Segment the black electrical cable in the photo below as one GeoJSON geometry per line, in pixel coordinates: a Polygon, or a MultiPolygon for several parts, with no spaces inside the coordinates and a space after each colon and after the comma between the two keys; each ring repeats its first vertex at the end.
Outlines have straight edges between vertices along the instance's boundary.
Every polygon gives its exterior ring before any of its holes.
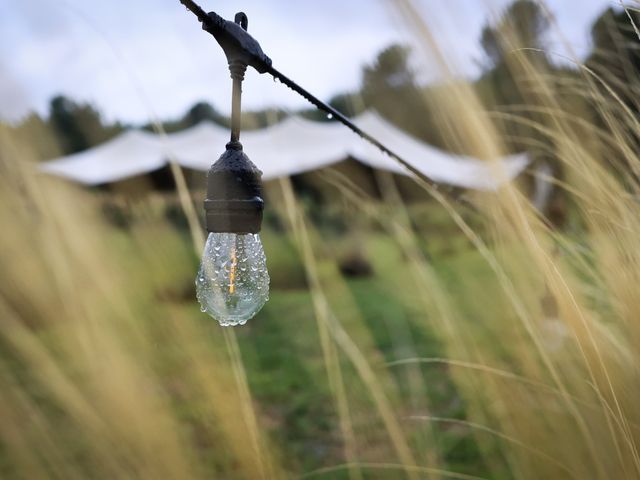
{"type": "MultiPolygon", "coordinates": [[[[350,129],[362,138],[396,161],[412,174],[435,189],[439,188],[437,184],[399,155],[387,147],[378,140],[361,129],[343,114],[334,108],[320,100],[305,89],[290,79],[273,67],[270,63],[261,63],[259,73],[268,73],[285,85],[303,97],[317,108],[323,111],[350,129]]],[[[204,29],[210,31],[214,28],[214,24],[220,26],[224,24],[225,20],[214,12],[207,13],[198,5],[192,0],[179,0],[186,8],[196,15],[198,19],[203,25],[204,29]]],[[[474,206],[458,196],[454,197],[455,202],[463,203],[475,210],[474,206]]]]}
{"type": "Polygon", "coordinates": [[[197,4],[191,0],[179,0],[181,4],[182,4],[189,10],[196,15],[199,21],[205,25],[210,23],[211,19],[203,9],[197,4]]]}
{"type": "Polygon", "coordinates": [[[413,174],[429,184],[435,186],[434,182],[393,151],[387,147],[374,137],[368,134],[361,129],[342,113],[329,105],[323,102],[271,66],[268,71],[272,76],[294,91],[302,96],[312,104],[346,126],[362,138],[378,148],[380,150],[394,159],[413,174]]]}

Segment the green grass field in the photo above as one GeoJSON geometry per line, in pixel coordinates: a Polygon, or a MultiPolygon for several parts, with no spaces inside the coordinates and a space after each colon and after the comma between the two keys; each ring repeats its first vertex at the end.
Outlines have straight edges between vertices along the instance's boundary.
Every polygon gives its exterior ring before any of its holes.
{"type": "MultiPolygon", "coordinates": [[[[329,254],[337,249],[330,242],[340,242],[340,237],[317,246],[317,251],[323,253],[318,265],[328,302],[341,325],[353,337],[392,398],[412,447],[426,455],[430,451],[437,451],[443,466],[454,471],[479,473],[486,469],[472,430],[465,425],[440,422],[425,428],[424,422],[410,417],[427,416],[456,420],[466,420],[464,399],[456,389],[446,363],[389,365],[393,362],[413,358],[439,359],[447,355],[422,305],[431,295],[411,281],[409,261],[392,237],[382,231],[373,231],[369,234],[362,234],[361,253],[372,268],[372,273],[363,277],[345,278],[339,271],[340,254],[329,254]]],[[[327,465],[341,463],[343,455],[338,413],[335,407],[324,361],[314,310],[312,294],[306,286],[304,267],[289,235],[266,230],[263,235],[269,267],[274,278],[269,302],[256,317],[236,332],[243,362],[261,426],[282,456],[282,464],[292,472],[309,472],[327,465]]],[[[114,232],[132,275],[142,275],[134,283],[149,286],[143,305],[154,303],[154,310],[169,309],[173,315],[192,318],[207,332],[212,345],[221,346],[222,330],[214,320],[200,312],[192,290],[196,261],[187,235],[160,224],[161,233],[148,225],[133,230],[143,232],[142,237],[114,232]],[[153,250],[144,248],[153,237],[153,250]]],[[[353,366],[344,355],[339,355],[339,362],[353,417],[354,429],[364,439],[358,447],[358,458],[375,462],[389,453],[384,426],[377,417],[371,398],[353,366]]],[[[432,264],[434,271],[452,293],[462,309],[475,307],[465,304],[465,288],[461,283],[468,273],[478,283],[490,273],[479,256],[462,242],[458,248],[440,234],[422,242],[424,255],[437,254],[438,261],[432,264]],[[439,254],[446,244],[447,255],[439,254]]],[[[197,431],[198,417],[187,398],[177,405],[182,421],[197,431]]],[[[170,338],[163,338],[159,361],[171,364],[173,355],[186,346],[172,345],[170,338]]],[[[215,470],[224,459],[224,452],[202,448],[203,462],[215,470]]],[[[377,473],[364,478],[395,478],[398,472],[377,473]]],[[[179,375],[178,367],[169,367],[168,376],[179,375]]],[[[335,471],[316,478],[337,478],[335,471]]],[[[439,230],[449,232],[444,220],[439,230]]],[[[154,323],[163,321],[161,317],[148,320],[154,323]]]]}

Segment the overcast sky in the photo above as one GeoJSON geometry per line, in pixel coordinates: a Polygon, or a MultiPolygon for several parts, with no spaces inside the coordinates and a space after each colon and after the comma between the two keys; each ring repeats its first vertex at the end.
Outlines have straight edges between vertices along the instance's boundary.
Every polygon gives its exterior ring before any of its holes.
{"type": "MultiPolygon", "coordinates": [[[[60,93],[94,104],[109,120],[117,119],[135,123],[146,122],[154,115],[164,118],[179,117],[196,101],[207,100],[224,113],[229,111],[230,83],[223,54],[214,39],[200,29],[194,17],[174,0],[0,0],[0,119],[16,120],[32,109],[46,114],[49,98],[60,93]]],[[[249,31],[256,37],[277,68],[322,98],[359,87],[361,66],[372,61],[379,50],[394,42],[411,42],[405,26],[389,0],[198,0],[205,10],[213,10],[230,19],[236,11],[245,11],[249,18],[249,31]]],[[[470,77],[478,74],[483,55],[478,40],[483,24],[510,0],[417,0],[425,19],[458,73],[470,77]]],[[[595,18],[609,5],[620,5],[617,0],[548,0],[547,4],[555,17],[560,31],[579,57],[589,51],[589,29],[595,18]]],[[[251,70],[245,83],[243,102],[246,108],[281,106],[294,109],[306,103],[285,87],[251,70]]],[[[438,74],[432,66],[416,58],[424,79],[437,80],[438,74]]],[[[555,30],[550,39],[550,49],[567,54],[555,30]]]]}

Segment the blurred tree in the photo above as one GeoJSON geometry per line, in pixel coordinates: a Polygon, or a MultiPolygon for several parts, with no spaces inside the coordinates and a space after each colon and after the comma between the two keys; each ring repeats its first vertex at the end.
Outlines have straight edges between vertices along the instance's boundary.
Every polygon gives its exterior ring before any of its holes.
{"type": "Polygon", "coordinates": [[[55,97],[50,101],[49,118],[49,123],[58,138],[62,152],[66,154],[76,153],[106,141],[122,130],[122,126],[118,123],[110,126],[105,126],[102,121],[100,113],[92,106],[88,104],[79,104],[64,96],[60,95],[55,97]]]}
{"type": "MultiPolygon", "coordinates": [[[[532,77],[532,68],[537,74],[545,75],[555,70],[548,60],[543,50],[545,46],[545,35],[549,27],[549,20],[539,4],[532,0],[515,0],[503,13],[495,24],[486,24],[482,31],[480,41],[487,58],[487,69],[476,83],[476,91],[487,108],[492,109],[503,109],[526,116],[530,120],[541,122],[545,121],[536,113],[536,107],[544,106],[544,101],[538,97],[536,91],[528,86],[536,83],[532,77]],[[541,50],[540,52],[518,51],[519,48],[531,48],[541,50]]],[[[512,152],[531,150],[531,143],[540,143],[547,147],[549,142],[535,129],[513,122],[498,124],[502,132],[507,149],[512,152]]]]}
{"type": "Polygon", "coordinates": [[[520,57],[513,53],[520,48],[528,48],[544,50],[545,44],[545,35],[549,27],[549,21],[540,6],[533,0],[516,0],[505,11],[496,24],[486,24],[482,31],[480,41],[488,60],[487,69],[477,83],[478,91],[485,103],[492,105],[524,105],[532,102],[531,97],[525,98],[528,92],[524,92],[522,82],[517,82],[520,74],[524,79],[523,65],[519,58],[526,57],[526,63],[541,71],[549,70],[551,67],[545,54],[541,52],[532,52],[520,53],[520,57]]]}
{"type": "MultiPolygon", "coordinates": [[[[230,118],[220,112],[208,102],[200,101],[195,104],[180,118],[176,120],[170,120],[162,122],[162,127],[167,133],[171,133],[183,130],[194,126],[203,121],[209,121],[225,127],[230,127],[230,118]]],[[[276,123],[287,115],[282,110],[271,108],[267,108],[262,110],[242,112],[242,126],[244,130],[249,130],[263,128],[276,123]]],[[[143,126],[143,128],[149,131],[155,131],[154,125],[150,123],[143,126]]]]}
{"type": "Polygon", "coordinates": [[[50,102],[50,110],[49,119],[52,126],[58,136],[62,149],[66,153],[73,153],[89,148],[89,142],[77,121],[75,114],[77,107],[76,103],[64,96],[60,95],[53,98],[50,102]]]}
{"type": "Polygon", "coordinates": [[[191,107],[182,120],[185,128],[193,126],[203,121],[210,121],[222,125],[226,125],[227,120],[226,117],[221,114],[208,102],[201,101],[191,107]]]}
{"type": "MultiPolygon", "coordinates": [[[[209,103],[203,101],[196,103],[182,116],[177,119],[162,121],[161,124],[163,130],[168,133],[173,133],[194,126],[203,121],[210,121],[217,124],[224,125],[228,125],[227,117],[221,114],[209,103]]],[[[152,123],[146,123],[142,128],[153,133],[157,130],[157,126],[152,123]]]]}
{"type": "Polygon", "coordinates": [[[399,90],[415,86],[415,74],[413,70],[409,65],[410,49],[406,46],[394,44],[386,48],[379,53],[373,65],[364,67],[363,72],[363,96],[369,100],[377,98],[378,94],[387,92],[390,90],[399,90]]]}
{"type": "Polygon", "coordinates": [[[545,113],[549,99],[540,95],[540,84],[551,82],[553,78],[564,78],[573,74],[569,71],[557,69],[549,62],[544,50],[546,42],[545,36],[549,27],[548,17],[538,3],[532,0],[517,0],[508,6],[495,24],[487,24],[482,30],[480,41],[486,55],[486,69],[475,85],[476,91],[486,108],[513,115],[496,121],[507,152],[518,152],[527,151],[534,161],[533,170],[538,172],[538,179],[531,178],[530,186],[536,206],[550,218],[554,218],[553,223],[559,226],[563,223],[564,215],[552,214],[553,205],[563,204],[563,194],[551,184],[541,179],[551,175],[558,179],[564,177],[561,162],[553,155],[554,141],[531,124],[543,125],[549,120],[545,113]],[[514,121],[515,117],[525,121],[514,121]],[[538,51],[522,50],[524,48],[538,51]]]}
{"type": "MultiPolygon", "coordinates": [[[[366,110],[366,105],[365,105],[360,91],[350,93],[339,93],[330,98],[327,103],[334,108],[348,117],[354,117],[366,110]]],[[[316,108],[308,108],[299,112],[300,115],[307,119],[323,122],[333,121],[326,113],[316,108]]]]}
{"type": "Polygon", "coordinates": [[[545,44],[544,37],[549,27],[548,19],[537,2],[532,0],[517,0],[508,7],[495,25],[488,24],[483,28],[480,41],[483,48],[490,62],[490,67],[496,67],[506,62],[506,58],[513,49],[526,47],[530,48],[543,49],[545,44]]]}
{"type": "Polygon", "coordinates": [[[361,94],[363,106],[374,109],[388,120],[412,135],[429,143],[442,147],[444,145],[429,99],[429,89],[421,88],[417,83],[415,70],[409,65],[411,50],[406,46],[394,44],[381,51],[372,65],[368,65],[363,68],[363,74],[361,94]]]}
{"type": "Polygon", "coordinates": [[[366,108],[362,96],[359,91],[355,93],[343,93],[333,96],[328,102],[332,107],[350,117],[356,116],[364,112],[366,108]]]}
{"type": "Polygon", "coordinates": [[[640,25],[640,12],[632,10],[616,10],[609,8],[594,22],[591,32],[593,47],[592,51],[585,63],[608,83],[635,112],[640,111],[640,106],[638,102],[638,79],[640,75],[640,40],[633,24],[640,25]]]}
{"type": "MultiPolygon", "coordinates": [[[[594,116],[599,127],[608,132],[614,124],[619,134],[624,135],[628,144],[640,149],[640,135],[620,103],[620,99],[629,110],[637,115],[640,111],[639,93],[640,89],[640,40],[636,29],[640,23],[640,12],[631,9],[623,10],[616,10],[609,8],[594,22],[591,32],[593,48],[585,63],[587,67],[597,74],[601,81],[594,82],[595,87],[601,90],[603,100],[607,98],[606,105],[592,101],[595,108],[594,116]],[[615,92],[617,98],[613,99],[611,91],[615,92]]],[[[637,188],[640,178],[635,168],[628,163],[628,158],[624,155],[603,155],[607,160],[623,183],[637,188]]]]}
{"type": "MultiPolygon", "coordinates": [[[[280,121],[288,115],[283,110],[272,108],[268,108],[263,110],[253,111],[244,111],[242,117],[242,123],[243,129],[249,130],[263,128],[270,126],[280,121]]],[[[227,118],[224,122],[225,125],[230,126],[230,120],[227,118]]]]}

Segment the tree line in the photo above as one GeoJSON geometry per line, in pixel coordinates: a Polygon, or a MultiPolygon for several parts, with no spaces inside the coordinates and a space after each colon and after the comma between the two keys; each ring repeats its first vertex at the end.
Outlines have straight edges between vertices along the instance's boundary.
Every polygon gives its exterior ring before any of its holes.
{"type": "MultiPolygon", "coordinates": [[[[577,68],[551,61],[546,51],[549,22],[547,15],[534,0],[516,0],[503,13],[499,21],[485,26],[479,39],[485,54],[481,75],[471,83],[484,107],[490,110],[519,107],[536,121],[535,108],[521,108],[535,106],[536,96],[522,90],[522,81],[509,65],[514,45],[524,46],[530,51],[531,61],[538,72],[568,82],[581,74],[577,68]]],[[[438,115],[437,98],[443,94],[441,85],[421,86],[411,65],[411,49],[402,45],[392,45],[380,52],[372,63],[363,67],[361,86],[358,91],[339,94],[330,99],[329,104],[349,115],[355,115],[367,109],[374,109],[391,122],[416,137],[437,147],[458,153],[465,153],[463,148],[449,142],[443,133],[442,118],[438,115]]],[[[32,114],[12,130],[29,141],[40,160],[81,151],[106,141],[131,126],[118,122],[107,123],[93,105],[77,102],[65,96],[56,96],[50,102],[47,116],[32,114]]],[[[640,20],[639,14],[609,8],[595,21],[591,30],[592,50],[584,63],[589,69],[603,77],[612,88],[620,87],[620,97],[632,111],[638,112],[638,94],[628,85],[636,85],[640,67],[640,44],[631,20],[640,20]]],[[[205,120],[228,126],[230,120],[207,102],[198,102],[180,118],[163,122],[162,126],[168,133],[193,126],[205,120]]],[[[531,150],[533,145],[546,145],[549,141],[533,128],[504,124],[507,151],[514,152],[531,150]]],[[[286,112],[277,109],[243,112],[243,121],[246,128],[260,128],[284,117],[286,112]]],[[[566,95],[564,107],[584,115],[584,101],[576,96],[566,95]]],[[[298,113],[320,121],[328,121],[324,115],[311,108],[298,113]]],[[[594,123],[599,123],[598,111],[587,111],[594,123]]],[[[154,126],[150,124],[142,127],[153,131],[154,126]]]]}

